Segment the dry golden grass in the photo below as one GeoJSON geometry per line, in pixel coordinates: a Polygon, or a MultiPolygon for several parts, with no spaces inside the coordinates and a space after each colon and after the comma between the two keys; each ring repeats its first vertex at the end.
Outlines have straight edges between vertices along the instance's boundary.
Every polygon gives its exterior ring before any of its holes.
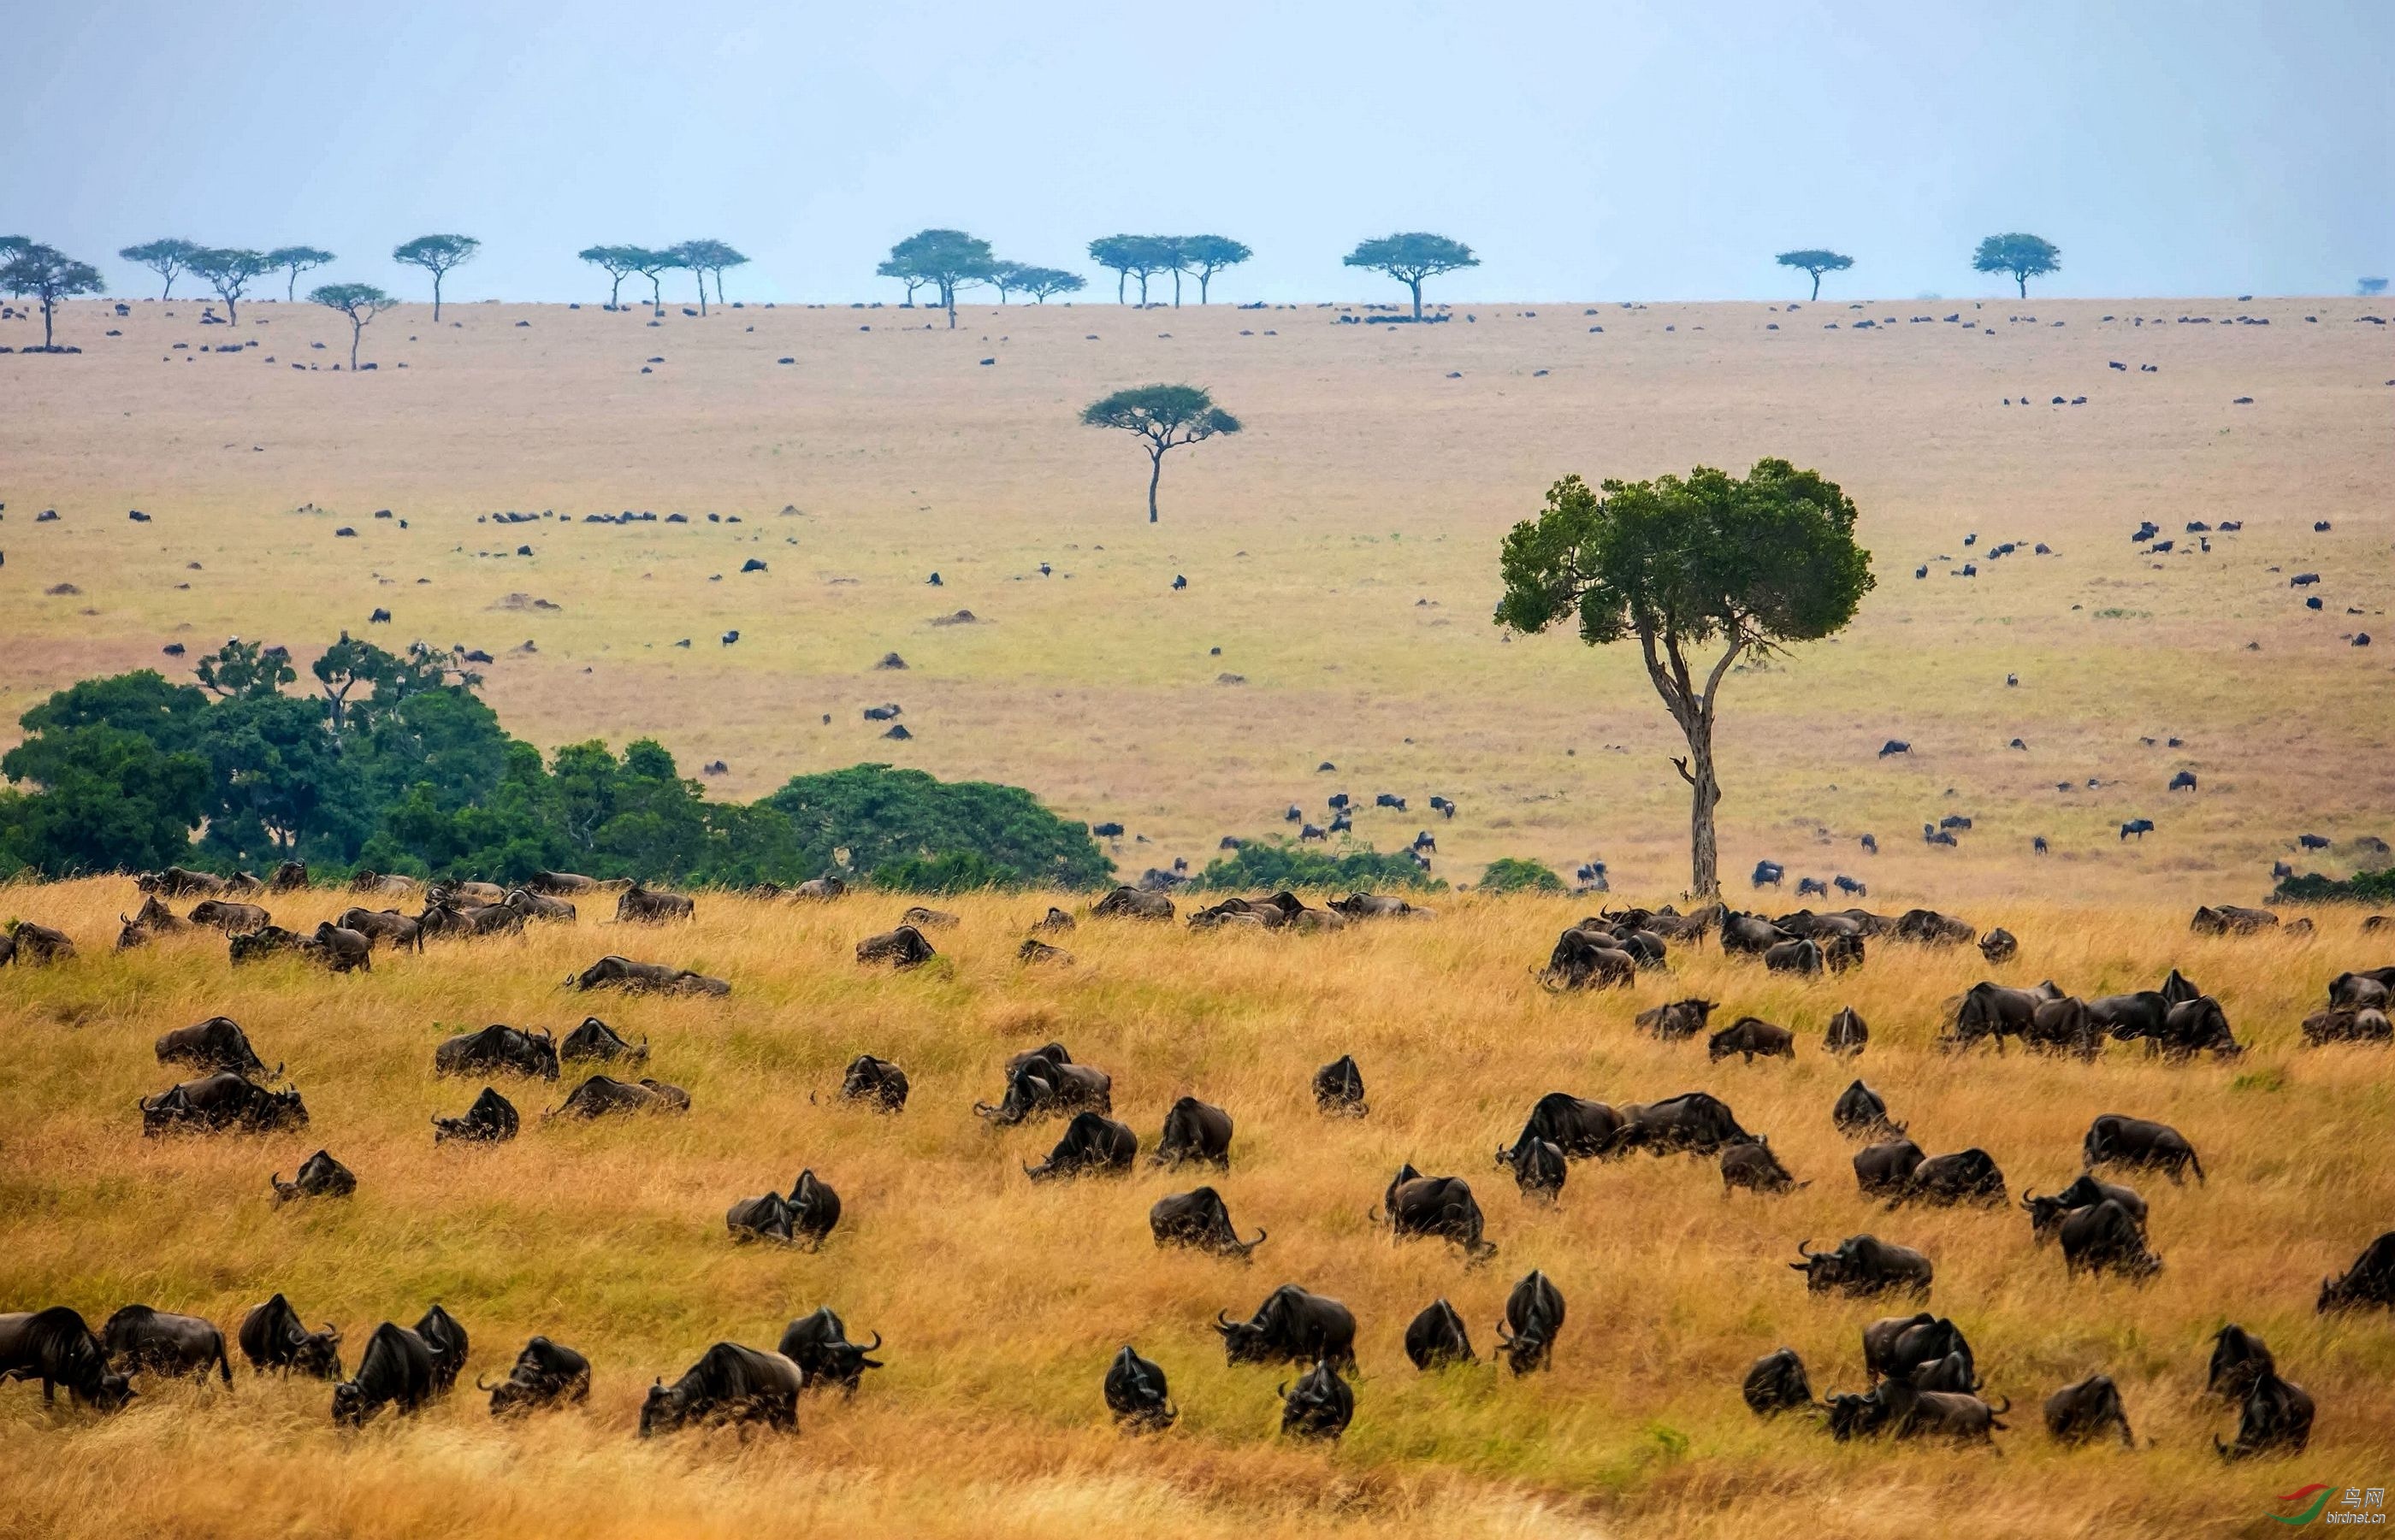
{"type": "MultiPolygon", "coordinates": [[[[134,1299],[223,1323],[278,1288],[358,1349],[374,1324],[445,1304],[474,1336],[469,1374],[497,1372],[536,1331],[582,1348],[597,1369],[588,1410],[496,1427],[471,1393],[346,1437],[331,1428],[324,1386],[239,1375],[232,1392],[150,1385],[130,1413],[103,1420],[0,1389],[0,1533],[491,1537],[762,1534],[1049,1535],[1118,1524],[1151,1535],[1748,1535],[1796,1523],[1848,1536],[2233,1533],[2306,1481],[2383,1484],[2395,1468],[2395,1321],[2313,1314],[2317,1282],[2395,1221],[2386,1050],[2301,1048],[2296,1025],[2337,970],[2388,960],[2352,915],[2324,914],[2313,939],[2195,940],[2179,911],[1988,901],[1964,912],[2023,938],[2002,979],[2099,993],[2147,986],[2176,964],[2218,996],[2251,1051],[2242,1062],[2165,1066],[2115,1046],[2097,1064],[1935,1051],[1941,1002],[1989,972],[1976,954],[1882,945],[1859,975],[1796,982],[1701,950],[1616,995],[1551,997],[1529,974],[1579,901],[1450,899],[1437,919],[1303,939],[1084,920],[1072,968],[1021,970],[1012,951],[1041,896],[962,898],[935,963],[905,975],[858,967],[850,949],[904,902],[877,897],[811,908],[702,895],[694,925],[649,930],[581,924],[377,961],[372,975],[337,979],[282,962],[231,972],[213,936],[109,954],[128,882],[0,888],[0,910],[61,926],[87,949],[70,965],[0,974],[0,1309],[68,1302],[95,1323],[134,1299]],[[2068,1281],[2018,1211],[1886,1212],[1858,1197],[1828,1108],[1854,1071],[1817,1050],[1821,1024],[1850,1002],[1873,1032],[1859,1068],[1931,1152],[1984,1146],[2018,1189],[2067,1181],[2090,1117],[2117,1111],[2170,1121],[2200,1147],[2207,1186],[2137,1176],[2167,1270],[2151,1285],[2068,1281]],[[1933,1307],[1962,1323],[2011,1416],[2004,1454],[1832,1441],[1805,1420],[1757,1423],[1737,1396],[1748,1361],[1785,1342],[1801,1350],[1819,1389],[1861,1386],[1858,1329],[1896,1304],[1811,1299],[1785,1265],[1797,1243],[1869,1231],[1925,1250],[1938,1267],[1933,1307]],[[1272,1231],[1250,1266],[1153,1249],[1145,1211],[1192,1174],[1033,1188],[1020,1173],[1062,1126],[995,1133],[969,1112],[1009,1052],[1054,1036],[1115,1076],[1115,1111],[1149,1142],[1173,1098],[1196,1093],[1238,1120],[1226,1198],[1241,1229],[1272,1231]],[[693,1092],[688,1117],[540,1127],[567,1086],[501,1082],[528,1122],[509,1145],[433,1149],[428,1117],[462,1109],[480,1086],[430,1073],[442,1036],[496,1020],[563,1031],[590,1009],[655,1050],[651,1072],[693,1092]],[[1679,1157],[1576,1164],[1557,1206],[1527,1205],[1489,1159],[1540,1094],[1559,1088],[1619,1102],[1703,1087],[1724,1097],[1812,1186],[1785,1199],[1725,1198],[1711,1163],[1679,1157]],[[886,1338],[889,1363],[854,1400],[808,1398],[797,1438],[634,1437],[641,1391],[721,1337],[762,1345],[819,1302],[886,1338]],[[1335,1450],[1278,1440],[1274,1368],[1226,1368],[1210,1322],[1287,1280],[1343,1298],[1360,1320],[1356,1422],[1335,1450]],[[307,1094],[312,1125],[292,1136],[142,1140],[133,1099],[182,1076],[153,1062],[156,1034],[222,1011],[307,1094]],[[2233,1319],[2262,1334],[2321,1408],[2308,1454],[2225,1467],[2209,1442],[2234,1417],[2199,1399],[2209,1333],[2233,1319]],[[1570,1307],[1553,1374],[1413,1373],[1398,1339],[1417,1309],[1451,1296],[1485,1353],[1505,1289],[1534,1265],[1555,1279],[1570,1307]],[[1473,1180],[1500,1253],[1472,1270],[1438,1243],[1394,1245],[1365,1216],[1402,1160],[1473,1180]],[[1800,1031],[1798,1060],[1747,1067],[1633,1033],[1636,1008],[1698,992],[1800,1031]],[[730,1244],[721,1217],[733,1198],[787,1185],[805,1165],[839,1188],[847,1215],[820,1255],[730,1244]],[[556,981],[605,951],[695,966],[734,981],[728,1002],[576,996],[556,981]],[[2141,1447],[2057,1451],[2036,1412],[2053,1388],[2098,1369],[2121,1382],[2141,1447]],[[1161,1438],[1118,1439],[1097,1394],[1106,1359],[1128,1340],[1166,1367],[1184,1419],[1161,1438]],[[915,1083],[904,1115],[880,1118],[830,1099],[844,1060],[867,1049],[900,1060],[915,1083]],[[358,1172],[356,1199],[270,1208],[266,1178],[324,1145],[358,1172]],[[1321,1120],[1306,1089],[1312,1070],[1343,1051],[1359,1057],[1374,1111],[1361,1123],[1321,1120]]],[[[346,901],[318,893],[275,900],[278,921],[313,921],[346,901]]]]}

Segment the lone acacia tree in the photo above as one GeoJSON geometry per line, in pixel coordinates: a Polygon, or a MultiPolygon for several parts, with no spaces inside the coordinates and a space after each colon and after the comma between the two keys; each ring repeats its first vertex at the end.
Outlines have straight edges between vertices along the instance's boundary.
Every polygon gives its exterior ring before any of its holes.
{"type": "Polygon", "coordinates": [[[244,248],[206,248],[191,254],[186,261],[186,269],[212,285],[227,307],[227,322],[237,323],[237,304],[250,283],[274,268],[265,254],[244,248]]]}
{"type": "Polygon", "coordinates": [[[653,292],[653,317],[662,317],[661,281],[664,272],[686,266],[681,253],[678,249],[629,246],[618,249],[625,255],[632,269],[651,280],[653,292]]]}
{"type": "Polygon", "coordinates": [[[311,301],[344,314],[353,328],[349,365],[353,374],[358,368],[357,353],[363,328],[379,314],[394,307],[399,301],[375,285],[360,283],[343,283],[318,286],[311,291],[311,301]]]}
{"type": "Polygon", "coordinates": [[[481,244],[477,238],[454,233],[422,235],[393,249],[392,258],[395,262],[423,268],[431,274],[433,282],[433,321],[439,322],[443,281],[447,272],[471,259],[478,251],[481,244]]]}
{"type": "Polygon", "coordinates": [[[330,264],[336,259],[335,254],[316,248],[300,245],[271,249],[265,255],[270,266],[286,269],[286,302],[296,298],[296,280],[300,272],[330,264]]]}
{"type": "Polygon", "coordinates": [[[1081,415],[1082,425],[1131,431],[1142,437],[1152,462],[1148,496],[1149,521],[1158,520],[1158,490],[1163,456],[1170,449],[1242,431],[1240,421],[1214,404],[1208,390],[1194,386],[1157,384],[1119,390],[1089,405],[1081,415]]]}
{"type": "Polygon", "coordinates": [[[121,249],[117,254],[121,259],[150,268],[160,275],[163,281],[162,299],[170,298],[173,281],[189,267],[189,259],[202,249],[194,242],[173,238],[165,238],[121,249]]]}
{"type": "Polygon", "coordinates": [[[907,283],[910,304],[914,288],[926,284],[936,288],[940,306],[946,310],[949,329],[956,328],[956,291],[959,286],[991,281],[996,264],[989,243],[962,231],[945,229],[927,229],[896,244],[877,272],[907,283]]]}
{"type": "Polygon", "coordinates": [[[1468,245],[1440,235],[1423,232],[1405,232],[1363,242],[1343,259],[1343,265],[1382,271],[1409,286],[1414,320],[1422,318],[1422,283],[1427,278],[1453,270],[1477,266],[1479,261],[1468,245]]]}
{"type": "Polygon", "coordinates": [[[1821,277],[1828,272],[1846,270],[1853,266],[1853,259],[1847,256],[1824,249],[1801,249],[1779,254],[1776,259],[1779,265],[1807,271],[1812,279],[1811,299],[1818,300],[1821,277]]]}
{"type": "Polygon", "coordinates": [[[592,245],[577,253],[579,259],[598,266],[611,277],[611,290],[607,309],[612,311],[620,309],[620,283],[632,273],[639,270],[638,259],[642,248],[628,245],[592,245]]]}
{"type": "Polygon", "coordinates": [[[1211,278],[1223,270],[1248,261],[1253,255],[1251,248],[1240,242],[1218,235],[1207,234],[1181,238],[1178,255],[1184,270],[1196,277],[1200,283],[1200,306],[1208,304],[1211,278]]]}
{"type": "Polygon", "coordinates": [[[97,270],[48,246],[29,242],[21,246],[11,247],[0,262],[0,287],[13,295],[31,296],[40,301],[45,327],[44,352],[54,349],[53,313],[55,305],[63,298],[105,293],[104,281],[97,270]]]}
{"type": "Polygon", "coordinates": [[[1499,626],[1529,635],[1576,615],[1582,641],[1594,647],[1636,637],[1652,684],[1685,735],[1689,754],[1673,761],[1691,788],[1692,895],[1710,899],[1719,889],[1714,809],[1721,797],[1713,743],[1717,689],[1740,656],[1771,654],[1790,643],[1820,638],[1845,627],[1873,584],[1869,554],[1853,538],[1856,507],[1835,484],[1780,459],[1763,459],[1742,480],[1713,467],[1632,484],[1609,480],[1594,492],[1576,475],[1555,483],[1540,518],[1515,525],[1503,543],[1500,567],[1506,590],[1493,617],[1499,626]],[[1715,642],[1723,648],[1699,684],[1688,653],[1715,642]]]}
{"type": "Polygon", "coordinates": [[[2059,271],[2059,248],[2034,234],[2009,232],[1984,237],[1974,255],[1973,267],[1979,272],[2006,274],[2015,277],[2020,296],[2025,298],[2027,279],[2059,271]]]}
{"type": "Polygon", "coordinates": [[[1009,285],[1032,296],[1037,303],[1043,303],[1052,296],[1078,292],[1086,287],[1086,280],[1077,273],[1045,267],[1016,265],[1009,276],[1009,285]]]}

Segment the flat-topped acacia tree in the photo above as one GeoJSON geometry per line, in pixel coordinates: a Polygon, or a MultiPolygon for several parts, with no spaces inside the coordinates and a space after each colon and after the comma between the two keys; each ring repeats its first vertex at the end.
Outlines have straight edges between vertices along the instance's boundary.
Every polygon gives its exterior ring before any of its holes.
{"type": "Polygon", "coordinates": [[[212,285],[226,307],[228,322],[237,323],[237,305],[250,283],[272,270],[274,266],[263,253],[245,248],[205,248],[191,254],[186,260],[186,269],[212,285]]]}
{"type": "Polygon", "coordinates": [[[1421,283],[1429,277],[1478,265],[1478,258],[1466,244],[1440,235],[1424,232],[1404,232],[1362,242],[1343,260],[1343,265],[1380,270],[1409,286],[1414,321],[1422,319],[1421,283]]]}
{"type": "Polygon", "coordinates": [[[1736,660],[1829,636],[1846,625],[1873,585],[1869,554],[1853,539],[1857,507],[1836,484],[1780,459],[1763,459],[1742,480],[1709,467],[1635,484],[1608,480],[1594,491],[1577,475],[1554,484],[1540,518],[1517,524],[1503,541],[1500,571],[1506,589],[1494,615],[1497,625],[1528,635],[1577,616],[1582,642],[1594,647],[1636,638],[1652,684],[1683,731],[1689,753],[1673,761],[1691,789],[1692,895],[1704,900],[1718,894],[1714,809],[1721,797],[1713,742],[1718,688],[1736,660]],[[1699,682],[1689,653],[1715,643],[1722,649],[1699,682]]]}
{"type": "Polygon", "coordinates": [[[319,285],[311,291],[311,301],[344,314],[353,328],[349,364],[353,374],[358,368],[357,354],[363,329],[379,314],[394,307],[399,301],[375,285],[360,283],[319,285]]]}
{"type": "Polygon", "coordinates": [[[1976,250],[1972,263],[1976,270],[1986,273],[2000,273],[2015,277],[2019,296],[2025,299],[2027,279],[2059,271],[2059,248],[2039,236],[2023,232],[2009,232],[1986,236],[1976,250]]]}
{"type": "Polygon", "coordinates": [[[296,299],[296,281],[300,272],[328,265],[337,259],[335,254],[304,244],[271,249],[265,255],[269,265],[286,270],[286,303],[296,299]]]}
{"type": "Polygon", "coordinates": [[[0,286],[13,296],[33,296],[41,305],[45,332],[43,352],[56,351],[53,325],[54,309],[59,301],[83,295],[98,295],[105,292],[104,281],[96,269],[46,245],[28,241],[0,252],[0,286]]]}
{"type": "Polygon", "coordinates": [[[398,263],[421,267],[432,275],[433,287],[433,321],[439,322],[443,295],[443,283],[448,271],[471,259],[478,253],[481,244],[478,238],[454,233],[437,233],[418,237],[394,248],[391,258],[398,263]]]}
{"type": "Polygon", "coordinates": [[[1083,425],[1126,430],[1142,436],[1153,465],[1147,496],[1150,523],[1158,520],[1158,492],[1162,458],[1172,448],[1243,430],[1239,420],[1214,404],[1208,390],[1193,386],[1158,384],[1119,390],[1092,403],[1080,415],[1083,425]]]}
{"type": "Polygon", "coordinates": [[[1851,257],[1825,249],[1808,248],[1780,253],[1775,259],[1779,265],[1806,271],[1810,274],[1812,282],[1811,298],[1818,301],[1821,277],[1828,272],[1846,270],[1854,265],[1851,257]]]}
{"type": "Polygon", "coordinates": [[[162,299],[170,298],[173,281],[187,268],[189,258],[203,249],[193,242],[177,238],[165,238],[121,249],[117,254],[121,259],[150,268],[163,279],[162,299]]]}

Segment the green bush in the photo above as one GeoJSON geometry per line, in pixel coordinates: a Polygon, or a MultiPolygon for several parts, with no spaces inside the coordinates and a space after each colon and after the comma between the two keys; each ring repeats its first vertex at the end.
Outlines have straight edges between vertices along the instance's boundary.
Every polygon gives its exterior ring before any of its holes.
{"type": "Polygon", "coordinates": [[[1253,844],[1211,862],[1189,886],[1195,891],[1361,890],[1396,886],[1424,890],[1445,888],[1406,854],[1383,854],[1367,846],[1344,846],[1336,853],[1302,848],[1285,841],[1253,844]]]}
{"type": "Polygon", "coordinates": [[[1541,862],[1518,858],[1501,858],[1486,866],[1477,889],[1485,893],[1531,892],[1560,895],[1568,890],[1566,883],[1552,870],[1541,862]]]}
{"type": "Polygon", "coordinates": [[[1060,819],[1022,788],[983,782],[943,783],[921,771],[868,763],[832,772],[795,778],[757,805],[787,817],[814,875],[837,865],[885,885],[942,893],[989,886],[1092,888],[1112,881],[1112,866],[1083,823],[1060,819]]]}
{"type": "Polygon", "coordinates": [[[2281,878],[2272,895],[2273,902],[2348,902],[2370,904],[2395,903],[2395,867],[2373,872],[2363,872],[2344,879],[2333,879],[2315,874],[2281,878]]]}

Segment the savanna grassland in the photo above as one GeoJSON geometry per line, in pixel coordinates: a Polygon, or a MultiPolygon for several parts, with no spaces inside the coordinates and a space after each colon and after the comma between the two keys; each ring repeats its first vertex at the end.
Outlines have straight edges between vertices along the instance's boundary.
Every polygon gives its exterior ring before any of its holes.
{"type": "MultiPolygon", "coordinates": [[[[213,934],[111,953],[125,879],[0,890],[85,943],[74,961],[0,975],[0,1301],[73,1303],[93,1321],[135,1299],[232,1324],[273,1290],[343,1329],[351,1365],[374,1323],[443,1304],[473,1334],[468,1374],[496,1374],[534,1332],[577,1346],[597,1372],[588,1408],[501,1427],[468,1388],[420,1415],[337,1434],[324,1384],[238,1375],[232,1390],[151,1383],[121,1416],[44,1409],[29,1386],[0,1391],[0,1533],[50,1536],[858,1534],[1040,1536],[1119,1526],[1151,1535],[1747,1535],[1800,1524],[1848,1536],[2232,1533],[2257,1528],[2270,1495],[2314,1481],[2382,1485],[2395,1466],[2395,1321],[2312,1312],[2318,1283],[2395,1219],[2386,1049],[2302,1047],[2296,1025],[2336,971],[2388,959],[2353,914],[2324,913],[2312,938],[2192,939],[2177,913],[2003,901],[1967,911],[2023,938],[2000,979],[2095,994],[2149,986],[2174,963],[2221,999],[2249,1054],[2174,1067],[2115,1046],[2097,1063],[1937,1050],[1948,998],[1990,971],[1976,953],[1880,944],[1858,974],[1796,981],[1702,948],[1614,994],[1550,995],[1530,973],[1578,901],[1455,897],[1437,917],[1305,938],[1083,918],[1068,967],[1020,967],[1012,950],[1042,895],[962,898],[937,960],[911,973],[859,967],[852,943],[895,916],[889,897],[810,906],[701,894],[695,923],[638,931],[598,920],[390,956],[349,978],[279,960],[232,972],[213,934]],[[1806,1296],[1794,1248],[1865,1231],[1925,1250],[1938,1270],[1931,1305],[1968,1332],[1991,1395],[2014,1402],[2002,1454],[1833,1441],[1806,1419],[1756,1422],[1737,1395],[1747,1362],[1783,1343],[1799,1349],[1819,1389],[1862,1388],[1859,1328],[1905,1305],[1806,1296]],[[1984,1146],[2018,1191],[2069,1180],[2089,1119],[2114,1111],[2169,1121],[2199,1147],[2207,1184],[2137,1175],[2165,1270],[2155,1282],[2070,1281],[2018,1208],[1888,1211],[1858,1196],[1830,1104],[1859,1072],[1930,1152],[1984,1146]],[[1577,1163],[1553,1208],[1526,1203],[1490,1159],[1541,1093],[1558,1088],[1619,1102],[1704,1087],[1725,1098],[1810,1186],[1784,1198],[1726,1197],[1712,1161],[1680,1156],[1577,1163]],[[1053,1037],[1114,1076],[1114,1111],[1151,1145],[1166,1107],[1189,1093],[1228,1108],[1238,1125],[1227,1177],[1161,1173],[1035,1187],[1022,1175],[1062,1125],[995,1132],[969,1109],[998,1092],[1004,1056],[1053,1037]],[[431,1074],[436,1042],[494,1020],[562,1033],[589,1009],[654,1051],[648,1072],[692,1092],[688,1115],[541,1125],[570,1083],[497,1081],[526,1116],[513,1143],[434,1148],[428,1118],[462,1110],[482,1085],[431,1074]],[[827,1302],[889,1362],[853,1401],[810,1395],[796,1437],[634,1436],[642,1389],[722,1337],[770,1347],[787,1320],[827,1302]],[[1356,1420],[1336,1449],[1278,1439],[1276,1368],[1226,1368],[1211,1323],[1291,1280],[1346,1301],[1360,1320],[1356,1420]],[[223,1011],[304,1091],[311,1125],[282,1136],[142,1139],[134,1099],[180,1076],[152,1060],[153,1036],[223,1011]],[[2309,1453],[2231,1467],[2211,1452],[2234,1415],[2200,1397],[2210,1333],[2232,1319],[2261,1334],[2321,1408],[2309,1453]],[[1452,1298],[1486,1356],[1506,1288],[1532,1266],[1547,1270],[1569,1305],[1553,1372],[1516,1378],[1491,1365],[1419,1376],[1399,1350],[1405,1322],[1437,1296],[1452,1298]],[[1499,1252],[1475,1269],[1441,1242],[1394,1244],[1366,1216],[1402,1161],[1473,1180],[1499,1252]],[[1797,1029],[1796,1060],[1708,1064],[1700,1040],[1663,1046],[1632,1030],[1637,1008],[1695,993],[1797,1029]],[[806,1166],[839,1189],[846,1215],[820,1254],[728,1242],[726,1204],[790,1181],[806,1166]],[[1270,1231],[1250,1265],[1153,1248],[1147,1205],[1202,1178],[1218,1183],[1242,1232],[1270,1231]],[[705,968],[734,982],[724,1001],[573,995],[557,981],[607,950],[705,968]],[[2057,1450],[2038,1422],[2045,1393],[2099,1369],[2120,1382],[2140,1446],[2057,1450]],[[1184,1417],[1168,1435],[1118,1437],[1097,1393],[1106,1360],[1125,1341],[1166,1367],[1184,1417]],[[905,1112],[883,1117],[835,1100],[841,1064],[860,1050],[897,1059],[914,1080],[905,1112]],[[357,1196],[271,1207],[267,1178],[324,1146],[358,1173],[357,1196]],[[1348,1051],[1363,1065],[1371,1115],[1326,1121],[1307,1092],[1315,1067],[1348,1051]],[[1819,1051],[1819,1029],[1841,1003],[1862,1011],[1873,1035],[1854,1067],[1819,1051]]],[[[282,923],[312,922],[347,901],[324,891],[272,901],[282,923]]]]}
{"type": "Polygon", "coordinates": [[[2349,870],[2395,792],[2387,656],[2395,365],[2373,300],[2004,300],[1475,307],[1436,327],[1343,324],[1340,309],[969,307],[953,333],[924,310],[743,307],[706,316],[499,304],[401,309],[366,332],[371,375],[333,374],[348,327],[320,307],[249,303],[236,326],[202,324],[203,302],[75,303],[60,324],[81,355],[0,360],[0,737],[50,689],[240,635],[285,642],[300,659],[388,607],[375,639],[487,649],[488,694],[510,730],[538,744],[655,734],[723,795],[754,797],[796,773],[874,759],[1025,785],[1068,816],[1126,823],[1125,873],[1281,829],[1282,809],[1338,791],[1408,795],[1412,812],[1362,814],[1356,834],[1386,850],[1411,839],[1435,792],[1464,809],[1438,829],[1441,875],[1469,881],[1494,856],[1608,862],[1618,889],[1665,894],[1686,880],[1686,796],[1664,759],[1680,747],[1630,648],[1593,653],[1568,635],[1506,641],[1491,625],[1498,537],[1563,473],[1634,478],[1779,454],[1829,474],[1857,498],[1880,583],[1846,635],[1727,682],[1720,734],[1725,870],[1772,856],[1798,874],[1852,873],[1881,904],[2008,897],[2252,901],[2301,832],[2337,842],[2306,866],[2349,870]],[[1145,460],[1129,436],[1078,427],[1078,409],[1108,389],[1158,378],[1207,384],[1247,430],[1170,457],[1159,526],[1144,520],[1145,460]],[[1952,811],[1976,820],[1960,850],[1926,849],[1913,831],[1952,811]],[[914,738],[888,743],[858,708],[896,700],[914,738]],[[2177,548],[2150,556],[2128,536],[2150,519],[2177,548]],[[598,527],[582,517],[649,509],[658,522],[598,527]],[[2231,520],[2205,553],[2184,525],[2231,520]],[[480,522],[502,510],[556,513],[532,525],[480,522]],[[2135,816],[2160,829],[2124,846],[2114,831],[2135,816]],[[2320,572],[2313,612],[2289,576],[2320,572]]]}

